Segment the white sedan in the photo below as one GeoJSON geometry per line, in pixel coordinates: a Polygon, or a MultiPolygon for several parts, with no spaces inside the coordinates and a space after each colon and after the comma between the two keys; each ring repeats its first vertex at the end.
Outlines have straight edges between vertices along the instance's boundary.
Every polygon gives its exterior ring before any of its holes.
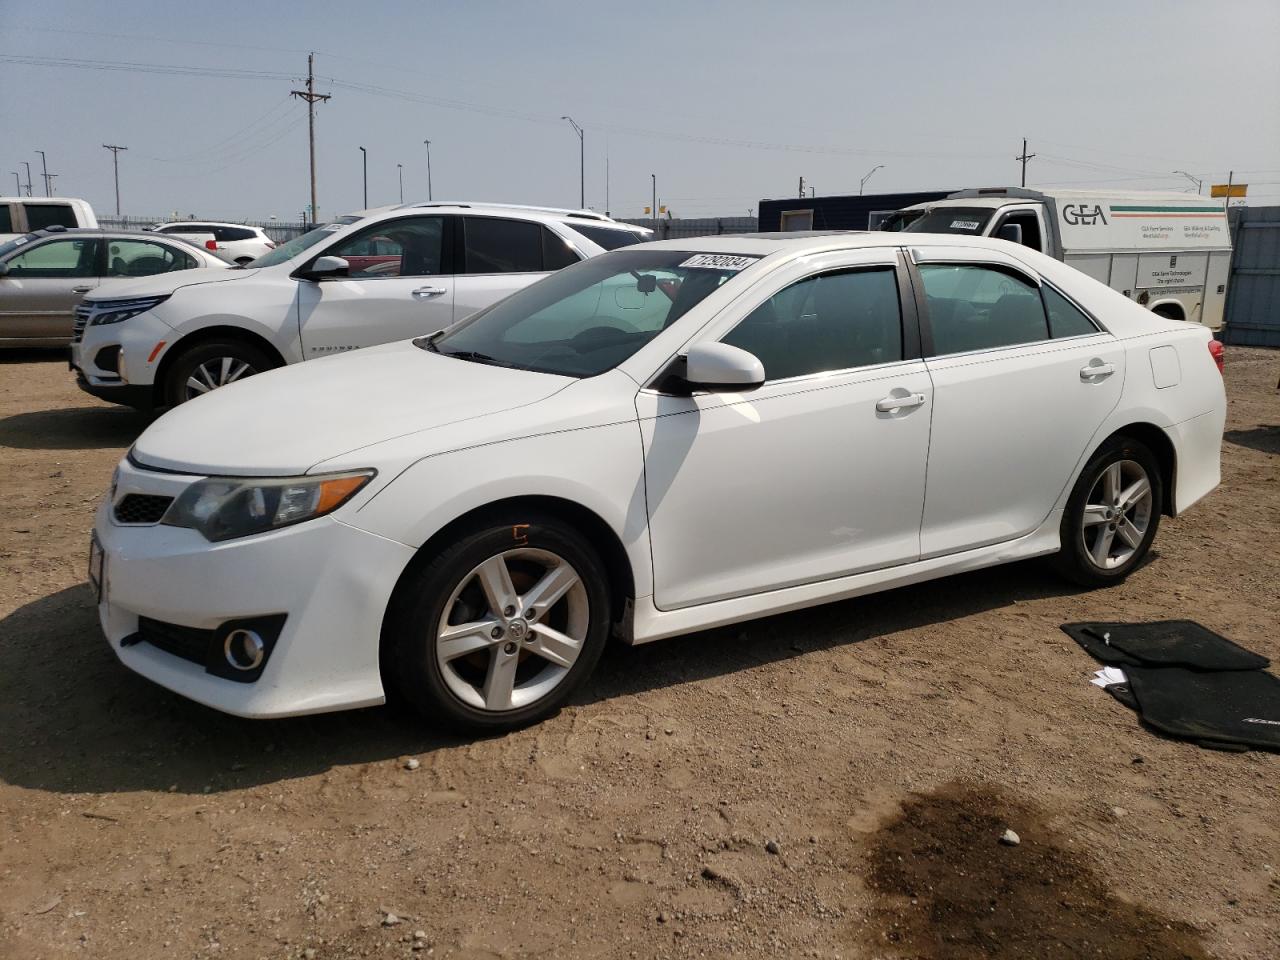
{"type": "Polygon", "coordinates": [[[548,716],[589,675],[611,631],[635,644],[1024,558],[1053,554],[1063,573],[1088,586],[1118,582],[1143,562],[1162,516],[1177,516],[1217,486],[1225,406],[1220,347],[1203,326],[1159,318],[1085,275],[1025,247],[980,238],[864,233],[717,237],[637,245],[576,264],[437,334],[264,374],[179,407],[150,426],[119,466],[96,520],[90,567],[106,637],[124,665],[180,694],[237,716],[278,717],[407,700],[432,720],[471,730],[504,730],[548,716]]]}

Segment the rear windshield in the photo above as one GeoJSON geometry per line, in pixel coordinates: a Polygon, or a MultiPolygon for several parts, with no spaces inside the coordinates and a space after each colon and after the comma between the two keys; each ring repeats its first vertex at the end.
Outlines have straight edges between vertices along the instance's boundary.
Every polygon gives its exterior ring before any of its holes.
{"type": "Polygon", "coordinates": [[[338,217],[332,222],[314,229],[281,245],[264,255],[250,262],[248,266],[254,268],[274,266],[288,261],[320,242],[333,237],[336,232],[353,223],[357,222],[362,218],[354,216],[338,217]]]}
{"type": "Polygon", "coordinates": [[[574,222],[567,225],[572,229],[606,250],[612,250],[642,242],[644,237],[634,232],[623,229],[588,226],[574,222]]]}
{"type": "Polygon", "coordinates": [[[903,232],[950,234],[977,236],[982,235],[994,212],[991,208],[950,207],[952,206],[934,208],[926,212],[913,222],[903,228],[903,232]]]}

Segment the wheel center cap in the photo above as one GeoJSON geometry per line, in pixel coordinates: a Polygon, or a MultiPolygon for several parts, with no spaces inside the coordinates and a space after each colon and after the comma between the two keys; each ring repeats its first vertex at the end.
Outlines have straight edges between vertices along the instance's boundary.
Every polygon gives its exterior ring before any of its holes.
{"type": "Polygon", "coordinates": [[[511,620],[508,626],[508,631],[511,638],[518,641],[522,640],[526,637],[528,630],[528,624],[522,619],[511,620]]]}

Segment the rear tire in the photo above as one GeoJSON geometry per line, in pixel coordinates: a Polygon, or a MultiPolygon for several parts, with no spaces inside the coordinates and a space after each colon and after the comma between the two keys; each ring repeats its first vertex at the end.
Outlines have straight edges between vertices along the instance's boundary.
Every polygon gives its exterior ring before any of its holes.
{"type": "Polygon", "coordinates": [[[279,366],[278,362],[259,347],[243,341],[229,338],[199,343],[183,351],[168,366],[162,387],[162,398],[165,405],[171,407],[230,383],[279,366]]]}
{"type": "Polygon", "coordinates": [[[488,519],[406,573],[389,610],[383,640],[383,679],[391,699],[409,704],[428,721],[467,733],[494,733],[517,729],[552,715],[593,670],[605,646],[610,623],[610,593],[606,570],[594,548],[577,530],[557,518],[515,511],[488,519]]]}
{"type": "Polygon", "coordinates": [[[1155,455],[1140,441],[1121,436],[1107,441],[1087,463],[1070,494],[1060,528],[1061,548],[1054,561],[1060,573],[1075,582],[1088,587],[1106,586],[1123,581],[1144,559],[1158,530],[1164,496],[1162,476],[1155,455]]]}

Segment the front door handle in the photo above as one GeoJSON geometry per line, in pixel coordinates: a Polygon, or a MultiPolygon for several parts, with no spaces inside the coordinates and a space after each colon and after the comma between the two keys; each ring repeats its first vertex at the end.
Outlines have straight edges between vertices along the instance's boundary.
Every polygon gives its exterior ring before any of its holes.
{"type": "Polygon", "coordinates": [[[926,401],[926,395],[917,393],[900,396],[891,395],[882,399],[876,403],[876,410],[883,413],[889,413],[905,409],[911,409],[923,405],[926,401]]]}
{"type": "Polygon", "coordinates": [[[89,292],[94,288],[90,286],[79,286],[72,288],[72,293],[77,294],[84,294],[89,292]]]}
{"type": "Polygon", "coordinates": [[[448,292],[445,288],[430,286],[424,286],[414,289],[411,293],[412,297],[419,300],[423,300],[442,295],[448,292]]]}
{"type": "Polygon", "coordinates": [[[1095,361],[1080,369],[1079,374],[1081,380],[1086,382],[1104,379],[1115,372],[1115,366],[1111,363],[1095,361]]]}

